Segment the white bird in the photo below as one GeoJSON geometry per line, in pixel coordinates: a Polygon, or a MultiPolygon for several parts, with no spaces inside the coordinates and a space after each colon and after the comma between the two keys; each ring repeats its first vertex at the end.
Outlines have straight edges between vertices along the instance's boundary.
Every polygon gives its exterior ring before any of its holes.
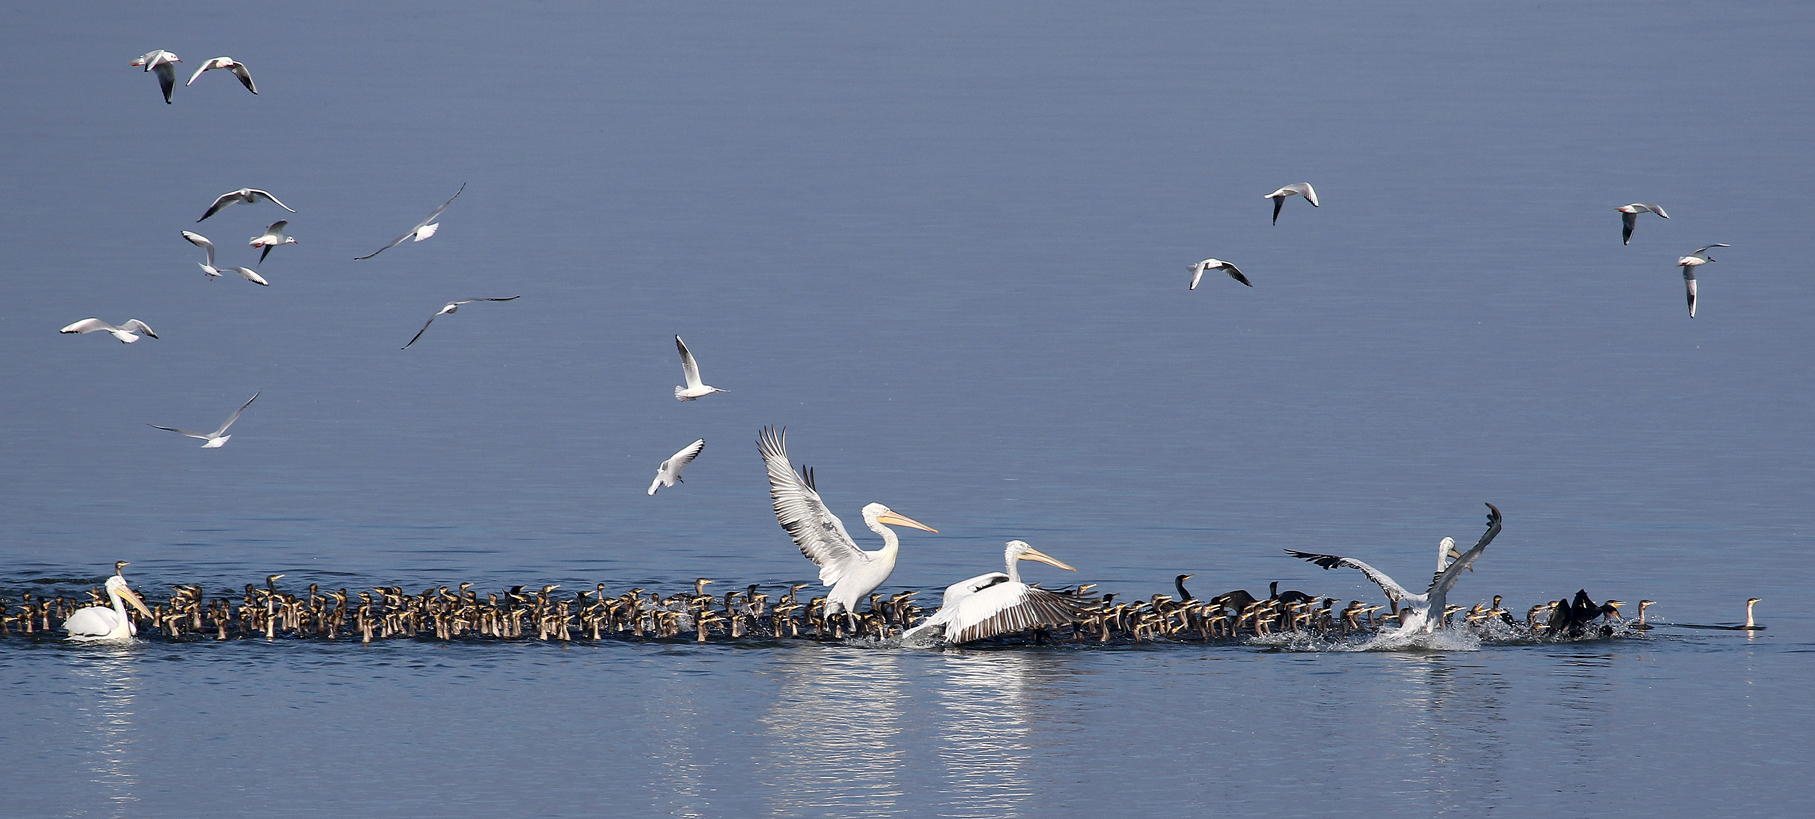
{"type": "Polygon", "coordinates": [[[1623,225],[1622,236],[1623,244],[1628,244],[1637,221],[1638,214],[1647,212],[1654,213],[1665,219],[1669,218],[1662,208],[1656,204],[1640,203],[1634,203],[1615,208],[1618,212],[1622,213],[1623,225]]]}
{"type": "Polygon", "coordinates": [[[659,465],[657,475],[647,491],[653,497],[661,487],[672,487],[677,483],[684,482],[681,477],[681,471],[703,451],[704,443],[703,439],[699,439],[680,450],[659,465]]]}
{"type": "Polygon", "coordinates": [[[132,61],[131,66],[143,66],[144,71],[157,73],[161,90],[167,104],[171,104],[171,97],[175,82],[174,63],[182,61],[174,53],[159,49],[148,53],[132,61]]]}
{"type": "Polygon", "coordinates": [[[201,448],[219,448],[225,445],[232,436],[225,434],[227,430],[262,392],[257,393],[236,411],[215,431],[211,433],[202,433],[182,429],[150,425],[155,428],[174,432],[189,437],[200,439],[206,441],[201,448]]]}
{"type": "Polygon", "coordinates": [[[433,221],[464,191],[465,182],[462,187],[451,197],[426,218],[420,222],[407,233],[399,237],[392,242],[369,255],[355,258],[355,260],[362,260],[371,258],[413,237],[416,243],[430,238],[437,232],[439,225],[433,221]]]}
{"type": "Polygon", "coordinates": [[[1677,264],[1682,268],[1682,272],[1685,283],[1689,313],[1692,318],[1696,316],[1697,287],[1695,269],[1702,265],[1715,260],[1707,255],[1707,251],[1716,247],[1731,247],[1727,244],[1716,243],[1701,248],[1691,254],[1678,259],[1677,264]]]}
{"type": "Polygon", "coordinates": [[[899,542],[895,533],[883,524],[900,525],[937,533],[935,529],[908,518],[877,502],[866,505],[861,512],[866,526],[883,538],[884,548],[874,552],[860,550],[837,516],[831,514],[817,492],[812,470],[805,467],[796,475],[786,451],[785,431],[766,426],[759,435],[759,447],[769,475],[774,510],[781,526],[788,532],[803,554],[820,567],[819,580],[829,588],[825,612],[828,617],[841,611],[855,614],[857,604],[888,579],[897,561],[899,542]]]}
{"type": "Polygon", "coordinates": [[[128,344],[135,343],[141,335],[158,338],[157,334],[147,325],[138,319],[128,319],[122,326],[116,326],[96,318],[89,318],[71,324],[58,331],[65,334],[83,334],[100,331],[110,332],[115,339],[128,344]]]}
{"type": "Polygon", "coordinates": [[[719,388],[703,385],[697,362],[678,334],[675,338],[682,362],[685,386],[675,386],[675,397],[681,401],[693,400],[717,392],[726,391],[719,388]]]}
{"type": "Polygon", "coordinates": [[[514,296],[502,298],[471,298],[448,303],[430,318],[412,339],[402,349],[407,349],[416,342],[437,317],[443,315],[455,313],[460,305],[478,302],[502,302],[514,300],[521,296],[514,296]]]}
{"type": "Polygon", "coordinates": [[[211,240],[201,234],[185,230],[180,232],[184,239],[205,250],[207,260],[203,263],[199,263],[209,282],[222,275],[221,270],[215,267],[215,247],[211,240]]]}
{"type": "Polygon", "coordinates": [[[185,88],[191,85],[204,73],[214,69],[227,69],[237,76],[240,82],[253,94],[258,95],[256,87],[245,65],[227,56],[221,56],[205,61],[185,84],[185,88]]]}
{"type": "Polygon", "coordinates": [[[1017,567],[1019,560],[1033,560],[1071,571],[1072,567],[1035,549],[1024,541],[1011,540],[1005,551],[1006,572],[992,572],[965,580],[946,588],[940,609],[903,635],[903,645],[955,645],[997,635],[1071,623],[1080,618],[1078,598],[1034,587],[1021,581],[1017,567]]]}
{"type": "Polygon", "coordinates": [[[205,213],[197,222],[203,221],[225,208],[232,205],[241,203],[254,204],[261,198],[274,203],[292,213],[296,212],[267,192],[259,189],[244,188],[222,194],[216,199],[205,213]]]}
{"type": "Polygon", "coordinates": [[[1195,290],[1204,274],[1210,270],[1221,269],[1226,271],[1231,278],[1242,284],[1252,287],[1251,282],[1231,263],[1213,258],[1209,258],[1192,265],[1189,269],[1192,273],[1192,277],[1188,290],[1195,290]]]}
{"type": "Polygon", "coordinates": [[[281,245],[299,243],[294,237],[287,237],[284,232],[288,220],[280,220],[270,225],[265,233],[251,238],[249,245],[255,248],[263,248],[260,255],[260,265],[272,248],[281,245]]]}
{"type": "Polygon", "coordinates": [[[1439,545],[1438,570],[1425,593],[1413,594],[1383,573],[1367,564],[1352,558],[1285,550],[1291,556],[1306,560],[1328,569],[1340,566],[1359,570],[1369,579],[1380,586],[1396,609],[1401,609],[1402,633],[1430,633],[1441,627],[1448,592],[1455,584],[1462,572],[1470,567],[1502,529],[1502,519],[1499,510],[1490,503],[1487,530],[1473,548],[1449,561],[1454,552],[1454,540],[1447,538],[1439,545]]]}
{"type": "Polygon", "coordinates": [[[130,640],[137,633],[125,605],[128,601],[148,619],[154,616],[117,571],[127,563],[123,561],[116,563],[116,574],[108,578],[104,585],[112,604],[111,608],[103,606],[93,606],[79,609],[63,622],[62,627],[71,641],[97,641],[130,640]]]}
{"type": "Polygon", "coordinates": [[[1273,223],[1276,224],[1278,216],[1286,198],[1295,195],[1302,195],[1313,207],[1318,207],[1319,203],[1315,192],[1309,182],[1284,186],[1262,198],[1273,199],[1273,223]]]}

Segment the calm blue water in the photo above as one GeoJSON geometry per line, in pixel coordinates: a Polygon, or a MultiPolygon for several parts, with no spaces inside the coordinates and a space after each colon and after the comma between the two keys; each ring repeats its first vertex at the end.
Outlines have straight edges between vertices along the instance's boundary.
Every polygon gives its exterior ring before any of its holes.
{"type": "Polygon", "coordinates": [[[1091,5],[327,4],[266,9],[198,2],[170,8],[0,9],[0,40],[28,74],[6,94],[1,418],[0,596],[44,578],[98,579],[120,558],[139,588],[236,587],[282,571],[288,583],[678,588],[694,577],[780,584],[814,577],[771,515],[755,431],[778,423],[838,515],[881,501],[941,531],[908,534],[890,589],[936,587],[996,567],[1004,539],[1024,538],[1107,590],[1145,597],[1189,571],[1199,592],[1285,585],[1353,599],[1378,595],[1358,577],[1289,560],[1282,547],[1356,555],[1400,575],[1421,575],[1437,537],[1473,542],[1485,500],[1505,511],[1507,529],[1451,599],[1504,595],[1518,608],[1585,588],[1687,624],[1737,620],[1752,595],[1769,630],[1759,635],[1661,630],[1643,641],[1415,652],[1277,652],[1252,647],[927,653],[861,648],[252,643],[69,647],[0,639],[0,811],[16,815],[588,814],[1005,816],[1139,810],[1501,812],[1806,814],[1811,621],[1799,600],[1815,579],[1807,505],[1815,479],[1807,135],[1815,125],[1815,14],[1801,8],[1651,4],[1596,7],[1091,5]],[[210,235],[228,266],[256,261],[244,242],[282,215],[298,239],[259,268],[272,287],[203,279],[182,229],[210,235]],[[214,71],[163,104],[154,79],[126,63],[155,47],[182,55],[178,82],[215,53],[247,62],[261,95],[214,71]],[[162,337],[130,345],[54,331],[83,317],[145,319],[162,337]],[[1675,257],[1715,241],[1732,244],[1701,275],[1699,318],[1687,317],[1675,257]],[[723,395],[675,403],[677,332],[723,395]],[[435,238],[354,263],[414,224],[465,182],[435,238]],[[680,487],[644,495],[658,462],[701,436],[708,444],[680,487]],[[195,225],[213,196],[245,185],[270,190],[300,213],[243,204],[195,225]],[[145,425],[208,428],[262,389],[220,451],[145,425]],[[1261,194],[1298,180],[1316,184],[1322,208],[1291,200],[1275,226],[1261,194]],[[1210,255],[1241,265],[1254,289],[1214,274],[1188,293],[1186,265],[1210,255]],[[410,351],[397,349],[447,300],[522,294],[440,319],[410,351]],[[1616,205],[1663,204],[1622,247],[1616,205]]]}

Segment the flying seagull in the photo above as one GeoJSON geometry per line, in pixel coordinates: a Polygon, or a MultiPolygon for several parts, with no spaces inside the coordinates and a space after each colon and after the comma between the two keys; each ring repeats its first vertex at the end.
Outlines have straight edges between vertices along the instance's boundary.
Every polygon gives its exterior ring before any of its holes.
{"type": "Polygon", "coordinates": [[[264,190],[245,188],[220,195],[197,222],[203,221],[225,208],[231,205],[243,203],[250,204],[256,203],[260,198],[274,203],[292,213],[296,212],[264,190]]]}
{"type": "Polygon", "coordinates": [[[1615,208],[1622,214],[1623,224],[1622,234],[1623,244],[1629,244],[1631,236],[1637,221],[1638,214],[1647,212],[1654,213],[1663,218],[1669,218],[1663,209],[1656,204],[1640,203],[1634,203],[1615,208]]]}
{"type": "Polygon", "coordinates": [[[205,250],[207,260],[199,265],[209,281],[221,275],[221,271],[214,266],[215,258],[215,247],[211,240],[195,232],[185,230],[180,232],[184,239],[205,250]]]}
{"type": "Polygon", "coordinates": [[[245,65],[227,56],[221,56],[205,61],[185,84],[185,88],[191,85],[204,73],[214,69],[227,69],[237,76],[240,82],[253,94],[258,95],[256,87],[245,65]]]}
{"type": "Polygon", "coordinates": [[[677,483],[684,482],[681,477],[681,471],[703,451],[704,443],[702,438],[688,445],[660,464],[655,478],[648,490],[648,494],[654,496],[661,487],[672,487],[677,483]]]}
{"type": "Polygon", "coordinates": [[[1262,198],[1273,199],[1273,223],[1277,225],[1277,219],[1286,198],[1295,195],[1301,195],[1315,207],[1320,206],[1315,192],[1309,182],[1284,186],[1262,198]]]}
{"type": "Polygon", "coordinates": [[[477,302],[502,302],[514,300],[521,296],[514,296],[503,298],[471,298],[448,303],[430,318],[423,327],[402,349],[407,349],[416,342],[437,317],[443,315],[455,313],[461,305],[477,302]]]}
{"type": "Polygon", "coordinates": [[[285,236],[284,230],[287,225],[287,220],[280,220],[270,225],[264,234],[252,238],[249,243],[251,247],[262,248],[259,260],[261,264],[273,247],[299,242],[294,238],[285,236]]]}
{"type": "Polygon", "coordinates": [[[690,401],[717,392],[723,392],[724,390],[702,384],[697,362],[678,334],[675,339],[681,358],[686,386],[675,386],[675,397],[681,401],[690,401]]]}
{"type": "Polygon", "coordinates": [[[1232,279],[1244,285],[1252,287],[1251,282],[1231,263],[1213,258],[1208,258],[1189,267],[1193,275],[1188,290],[1195,290],[1206,271],[1219,269],[1225,270],[1232,279]]]}
{"type": "Polygon", "coordinates": [[[355,258],[355,260],[362,260],[371,258],[413,237],[416,243],[430,238],[437,232],[439,225],[433,221],[464,191],[465,182],[462,187],[451,197],[426,218],[408,232],[384,247],[369,255],[355,258]]]}
{"type": "Polygon", "coordinates": [[[257,393],[236,411],[215,431],[211,433],[203,433],[174,428],[151,425],[155,428],[174,432],[189,437],[200,439],[206,441],[201,448],[219,448],[225,445],[232,436],[225,434],[227,429],[236,421],[241,414],[262,392],[257,393]]]}
{"type": "Polygon", "coordinates": [[[1695,269],[1702,265],[1716,260],[1706,255],[1707,251],[1716,247],[1731,247],[1727,244],[1716,243],[1701,248],[1691,254],[1678,259],[1677,264],[1681,267],[1686,288],[1689,313],[1691,317],[1695,317],[1696,311],[1697,289],[1695,269]]]}
{"type": "Polygon", "coordinates": [[[174,53],[159,49],[148,53],[130,62],[131,66],[143,66],[143,71],[156,73],[166,103],[170,105],[172,92],[175,82],[174,63],[182,61],[174,53]]]}
{"type": "Polygon", "coordinates": [[[128,344],[135,343],[141,335],[158,338],[157,334],[145,323],[135,318],[129,319],[121,326],[116,326],[96,318],[89,318],[71,324],[58,331],[65,334],[83,334],[100,331],[109,332],[115,339],[128,344]]]}

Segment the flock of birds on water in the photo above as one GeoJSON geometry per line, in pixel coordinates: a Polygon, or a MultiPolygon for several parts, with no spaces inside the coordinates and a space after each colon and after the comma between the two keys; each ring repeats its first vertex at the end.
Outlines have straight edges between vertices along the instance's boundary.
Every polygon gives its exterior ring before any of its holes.
{"type": "MultiPolygon", "coordinates": [[[[759,584],[720,594],[707,593],[708,577],[695,580],[691,591],[666,595],[640,587],[609,594],[605,585],[560,595],[558,586],[514,587],[480,597],[469,582],[409,593],[400,587],[325,591],[310,583],[306,596],[279,588],[280,573],[242,591],[210,594],[198,585],[176,585],[165,599],[148,602],[126,584],[123,560],[87,600],[22,594],[15,605],[0,598],[0,636],[63,634],[75,641],[132,641],[143,626],[173,640],[295,637],[324,639],[469,638],[571,640],[876,640],[923,648],[985,641],[1042,643],[1330,640],[1396,635],[1401,642],[1448,629],[1465,629],[1484,639],[1508,641],[1599,639],[1645,632],[1650,599],[1637,602],[1635,618],[1622,617],[1623,601],[1594,602],[1585,591],[1528,607],[1519,618],[1497,596],[1469,607],[1447,602],[1450,592],[1502,530],[1501,510],[1489,503],[1487,529],[1467,552],[1446,536],[1438,543],[1435,572],[1420,592],[1354,557],[1285,550],[1324,569],[1356,569],[1385,593],[1385,606],[1353,600],[1339,609],[1337,598],[1272,587],[1265,599],[1240,589],[1201,599],[1186,589],[1187,573],[1174,578],[1176,594],[1129,600],[1092,592],[1093,584],[1048,590],[1022,580],[1018,564],[1029,560],[1073,572],[1075,568],[1019,539],[1006,543],[1003,568],[946,586],[936,609],[927,609],[913,590],[885,596],[877,592],[895,569],[901,543],[892,526],[938,531],[876,502],[862,508],[862,520],[884,543],[878,551],[863,551],[820,497],[810,467],[795,468],[787,452],[785,431],[767,426],[757,435],[777,521],[817,569],[827,594],[802,600],[803,582],[771,597],[759,584]]],[[[67,335],[105,331],[127,345],[158,334],[136,317],[118,326],[91,317],[62,328],[67,335]]],[[[685,384],[674,387],[677,400],[692,401],[726,390],[703,383],[696,358],[676,335],[685,384]]],[[[700,438],[661,463],[647,494],[682,483],[682,471],[705,450],[700,438]]],[[[258,285],[271,285],[255,268],[216,266],[214,243],[187,229],[180,236],[206,252],[201,268],[210,281],[230,271],[258,285]]],[[[166,104],[175,89],[177,55],[158,49],[130,63],[157,75],[166,104]]],[[[233,205],[266,202],[297,213],[266,190],[243,188],[218,196],[197,223],[233,205]]],[[[367,260],[410,239],[421,243],[438,232],[437,218],[464,192],[465,186],[402,236],[358,260],[367,260]]],[[[151,425],[204,441],[203,448],[220,448],[232,437],[226,433],[258,396],[257,392],[211,433],[151,425]]],[[[1696,274],[1717,242],[1679,258],[1691,316],[1696,313],[1696,274]]],[[[273,249],[297,242],[281,219],[248,241],[263,261],[273,249]]],[[[1210,257],[1189,267],[1191,291],[1214,269],[1251,288],[1253,283],[1232,263],[1210,257]]],[[[246,65],[224,55],[204,62],[185,87],[215,68],[229,70],[253,94],[259,93],[246,65]]],[[[1319,208],[1318,194],[1308,182],[1269,192],[1275,225],[1286,200],[1296,196],[1319,208]]],[[[1623,244],[1629,244],[1640,214],[1670,217],[1655,203],[1621,205],[1623,244]]],[[[415,345],[436,319],[470,303],[515,301],[511,296],[450,301],[430,318],[402,349],[415,345]]],[[[1752,614],[1756,599],[1748,600],[1746,624],[1690,627],[1759,630],[1752,614]]]]}

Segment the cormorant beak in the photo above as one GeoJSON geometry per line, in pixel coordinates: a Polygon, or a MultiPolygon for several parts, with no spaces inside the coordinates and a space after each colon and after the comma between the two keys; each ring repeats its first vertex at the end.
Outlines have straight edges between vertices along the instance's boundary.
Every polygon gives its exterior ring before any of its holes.
{"type": "Polygon", "coordinates": [[[153,617],[152,613],[138,596],[129,588],[122,587],[119,591],[121,597],[123,598],[139,611],[146,617],[153,617]]]}
{"type": "Polygon", "coordinates": [[[937,530],[894,512],[890,511],[877,516],[878,523],[905,526],[931,532],[937,533],[937,530]]]}
{"type": "Polygon", "coordinates": [[[1071,571],[1076,571],[1074,568],[1057,559],[1038,551],[1037,549],[1029,548],[1019,556],[1019,560],[1032,560],[1048,564],[1063,569],[1071,571]]]}

